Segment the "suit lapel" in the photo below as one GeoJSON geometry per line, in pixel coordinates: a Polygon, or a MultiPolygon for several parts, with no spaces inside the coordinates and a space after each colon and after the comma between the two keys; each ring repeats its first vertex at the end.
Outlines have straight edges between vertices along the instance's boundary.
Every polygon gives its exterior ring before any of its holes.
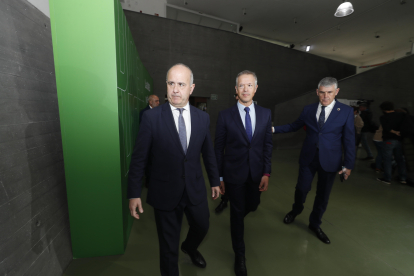
{"type": "Polygon", "coordinates": [[[323,129],[326,125],[334,120],[335,120],[335,119],[338,115],[340,112],[340,108],[338,111],[338,101],[336,101],[334,106],[328,118],[322,128],[323,129]]]}
{"type": "Polygon", "coordinates": [[[317,130],[318,128],[319,130],[319,127],[316,116],[319,104],[319,102],[318,102],[310,109],[311,113],[310,115],[311,121],[311,122],[317,130]]]}
{"type": "Polygon", "coordinates": [[[181,150],[181,151],[184,155],[184,151],[181,144],[178,133],[173,116],[171,108],[169,103],[167,102],[162,106],[163,110],[161,115],[166,128],[170,134],[170,135],[176,144],[181,150]]]}
{"type": "Polygon", "coordinates": [[[239,129],[241,132],[243,136],[246,140],[247,142],[249,141],[247,135],[246,131],[244,127],[241,119],[239,110],[236,103],[236,105],[233,106],[232,111],[232,115],[236,125],[239,129]]]}
{"type": "Polygon", "coordinates": [[[190,108],[191,126],[191,134],[189,144],[187,149],[187,153],[195,142],[196,136],[198,133],[198,128],[199,118],[197,112],[196,113],[196,108],[190,105],[189,104],[190,108]]]}
{"type": "MultiPolygon", "coordinates": [[[[263,113],[262,114],[262,110],[255,104],[254,106],[255,110],[255,118],[256,116],[255,129],[252,137],[252,141],[253,143],[253,139],[257,136],[256,134],[258,129],[258,125],[261,125],[257,123],[260,122],[261,122],[263,113]]],[[[247,137],[247,132],[246,135],[247,137]]]]}

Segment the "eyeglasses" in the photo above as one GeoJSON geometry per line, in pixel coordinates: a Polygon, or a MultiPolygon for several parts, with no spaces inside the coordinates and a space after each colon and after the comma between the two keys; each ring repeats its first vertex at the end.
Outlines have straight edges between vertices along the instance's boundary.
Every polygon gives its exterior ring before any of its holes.
{"type": "Polygon", "coordinates": [[[181,89],[186,87],[186,83],[178,82],[177,83],[170,81],[168,81],[166,82],[168,86],[172,88],[176,85],[178,85],[178,89],[179,88],[181,89]]]}

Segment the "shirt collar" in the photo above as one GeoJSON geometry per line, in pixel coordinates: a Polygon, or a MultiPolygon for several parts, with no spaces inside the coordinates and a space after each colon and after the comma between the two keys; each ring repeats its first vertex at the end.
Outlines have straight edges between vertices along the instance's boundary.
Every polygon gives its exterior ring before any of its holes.
{"type": "MultiPolygon", "coordinates": [[[[336,102],[336,100],[333,100],[332,103],[325,107],[328,108],[332,109],[334,106],[336,102]]],[[[319,105],[318,108],[322,108],[322,106],[320,102],[319,101],[319,105]]]]}
{"type": "MultiPolygon", "coordinates": [[[[188,111],[190,110],[189,103],[188,101],[187,103],[183,108],[188,111]]],[[[170,105],[172,111],[177,110],[177,107],[172,106],[169,102],[169,106],[170,105]]]]}
{"type": "MultiPolygon", "coordinates": [[[[242,111],[246,111],[244,110],[246,106],[242,105],[239,101],[237,101],[237,105],[239,110],[242,111]]],[[[250,106],[248,106],[250,109],[249,113],[250,112],[251,112],[255,110],[253,101],[250,106]]]]}

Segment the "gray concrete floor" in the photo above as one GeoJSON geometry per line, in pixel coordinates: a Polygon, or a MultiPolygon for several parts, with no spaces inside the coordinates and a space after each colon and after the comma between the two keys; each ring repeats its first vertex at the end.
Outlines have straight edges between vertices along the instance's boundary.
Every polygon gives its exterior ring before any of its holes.
{"type": "MultiPolygon", "coordinates": [[[[331,240],[331,244],[327,245],[318,240],[307,227],[315,193],[314,189],[309,193],[304,212],[290,225],[285,225],[282,221],[285,215],[291,208],[298,169],[299,150],[279,150],[273,152],[272,175],[268,192],[262,193],[262,202],[257,211],[248,215],[245,220],[245,233],[247,268],[249,275],[258,276],[272,275],[295,276],[326,276],[373,275],[377,276],[414,275],[414,188],[394,182],[390,185],[376,181],[377,174],[369,168],[369,161],[357,161],[356,168],[347,182],[341,183],[338,177],[332,191],[327,212],[325,213],[321,227],[331,240]]],[[[124,255],[73,260],[63,275],[69,276],[94,275],[120,275],[124,276],[135,275],[149,276],[160,275],[158,261],[158,244],[153,209],[145,203],[142,218],[134,223],[131,235],[124,255]]],[[[209,232],[199,249],[207,261],[207,269],[201,269],[194,266],[188,256],[180,252],[179,265],[182,276],[208,275],[223,276],[234,275],[233,270],[234,257],[231,246],[229,215],[229,209],[218,215],[213,212],[219,201],[208,200],[211,214],[209,232]]],[[[183,240],[188,229],[187,223],[184,219],[181,238],[183,240]]]]}

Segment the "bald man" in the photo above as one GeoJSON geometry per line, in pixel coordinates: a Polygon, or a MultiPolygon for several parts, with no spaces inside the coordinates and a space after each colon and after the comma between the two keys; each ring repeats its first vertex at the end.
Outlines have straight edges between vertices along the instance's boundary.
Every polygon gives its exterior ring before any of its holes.
{"type": "Polygon", "coordinates": [[[166,83],[168,102],[144,113],[131,161],[129,173],[128,188],[129,208],[133,217],[139,219],[143,212],[141,201],[142,177],[150,155],[152,160],[151,177],[146,202],[154,208],[156,225],[159,239],[160,261],[161,276],[179,276],[178,261],[180,235],[183,216],[185,214],[190,227],[185,240],[181,245],[181,250],[188,255],[197,267],[206,268],[206,263],[198,248],[207,233],[209,226],[209,212],[206,189],[201,164],[201,153],[209,180],[213,199],[219,198],[219,175],[213,147],[209,129],[210,120],[208,114],[189,104],[189,98],[195,87],[193,74],[190,68],[183,64],[175,64],[167,73],[166,83]]]}
{"type": "Polygon", "coordinates": [[[148,101],[148,106],[144,108],[144,109],[140,111],[139,116],[139,123],[141,124],[143,113],[146,111],[159,106],[159,97],[155,95],[150,95],[148,101]]]}

